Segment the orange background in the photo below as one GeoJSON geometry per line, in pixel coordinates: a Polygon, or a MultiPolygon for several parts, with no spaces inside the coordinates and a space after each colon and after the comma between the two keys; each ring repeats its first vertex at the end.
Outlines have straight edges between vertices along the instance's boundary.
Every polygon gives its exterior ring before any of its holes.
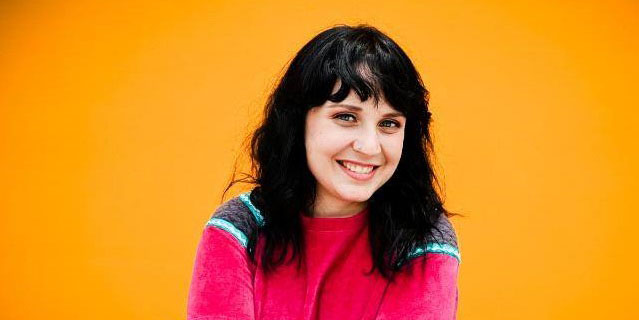
{"type": "Polygon", "coordinates": [[[244,137],[258,120],[265,98],[294,52],[320,31],[337,23],[369,23],[390,34],[411,56],[432,94],[433,128],[440,176],[445,184],[447,208],[467,214],[467,218],[454,218],[463,258],[459,278],[459,319],[636,319],[637,253],[638,129],[637,68],[639,26],[637,1],[384,1],[372,2],[350,1],[121,1],[88,3],[68,1],[4,1],[0,3],[0,228],[0,319],[184,319],[195,249],[205,222],[220,202],[220,194],[229,176],[244,137]]]}

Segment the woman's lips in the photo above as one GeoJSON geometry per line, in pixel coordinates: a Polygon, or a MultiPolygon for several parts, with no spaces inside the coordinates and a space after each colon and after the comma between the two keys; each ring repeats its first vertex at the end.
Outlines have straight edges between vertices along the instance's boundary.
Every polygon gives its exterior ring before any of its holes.
{"type": "Polygon", "coordinates": [[[379,166],[373,166],[373,170],[371,172],[367,173],[359,173],[352,171],[344,166],[340,161],[335,161],[337,162],[339,166],[347,175],[356,180],[360,181],[364,181],[368,180],[372,178],[376,172],[376,171],[379,166]]]}

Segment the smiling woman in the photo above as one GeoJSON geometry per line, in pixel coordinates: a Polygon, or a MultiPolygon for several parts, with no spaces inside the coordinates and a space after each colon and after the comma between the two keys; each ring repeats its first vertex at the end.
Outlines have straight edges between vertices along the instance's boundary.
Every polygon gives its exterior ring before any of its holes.
{"type": "MultiPolygon", "coordinates": [[[[431,114],[428,110],[428,93],[410,59],[394,41],[374,27],[340,25],[319,33],[298,52],[267,102],[262,123],[251,136],[250,152],[254,170],[248,177],[254,188],[223,203],[207,223],[198,247],[188,301],[188,319],[455,319],[458,299],[457,281],[460,258],[455,231],[448,219],[452,214],[445,209],[437,191],[437,182],[430,158],[433,149],[429,129],[431,114]]],[[[231,181],[224,192],[236,183],[248,181],[242,179],[231,181]]]]}
{"type": "MultiPolygon", "coordinates": [[[[348,216],[361,211],[367,204],[373,193],[388,181],[395,171],[401,157],[404,135],[404,127],[405,117],[394,109],[382,98],[376,106],[372,98],[362,102],[352,89],[348,96],[342,101],[338,103],[327,101],[322,105],[311,108],[306,115],[305,144],[308,166],[317,181],[317,197],[310,212],[316,217],[333,217],[348,216]]],[[[334,95],[341,85],[341,81],[337,81],[332,93],[334,95]]]]}

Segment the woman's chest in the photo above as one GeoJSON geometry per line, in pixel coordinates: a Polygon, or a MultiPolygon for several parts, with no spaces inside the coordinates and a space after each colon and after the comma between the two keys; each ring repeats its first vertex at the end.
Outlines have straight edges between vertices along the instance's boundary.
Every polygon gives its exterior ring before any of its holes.
{"type": "Polygon", "coordinates": [[[256,319],[373,319],[385,291],[387,282],[378,272],[370,273],[372,261],[366,234],[352,234],[347,236],[337,237],[328,233],[322,233],[308,238],[299,268],[296,259],[279,267],[272,273],[265,275],[261,267],[257,268],[254,280],[254,296],[256,319]]]}

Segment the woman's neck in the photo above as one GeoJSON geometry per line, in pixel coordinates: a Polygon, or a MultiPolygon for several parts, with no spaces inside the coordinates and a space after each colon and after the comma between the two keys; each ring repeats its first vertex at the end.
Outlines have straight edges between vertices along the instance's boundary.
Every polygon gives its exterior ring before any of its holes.
{"type": "Polygon", "coordinates": [[[316,218],[344,218],[352,216],[360,212],[367,207],[368,201],[362,202],[345,201],[336,199],[323,199],[318,196],[318,197],[313,205],[308,212],[309,216],[316,218]]]}

